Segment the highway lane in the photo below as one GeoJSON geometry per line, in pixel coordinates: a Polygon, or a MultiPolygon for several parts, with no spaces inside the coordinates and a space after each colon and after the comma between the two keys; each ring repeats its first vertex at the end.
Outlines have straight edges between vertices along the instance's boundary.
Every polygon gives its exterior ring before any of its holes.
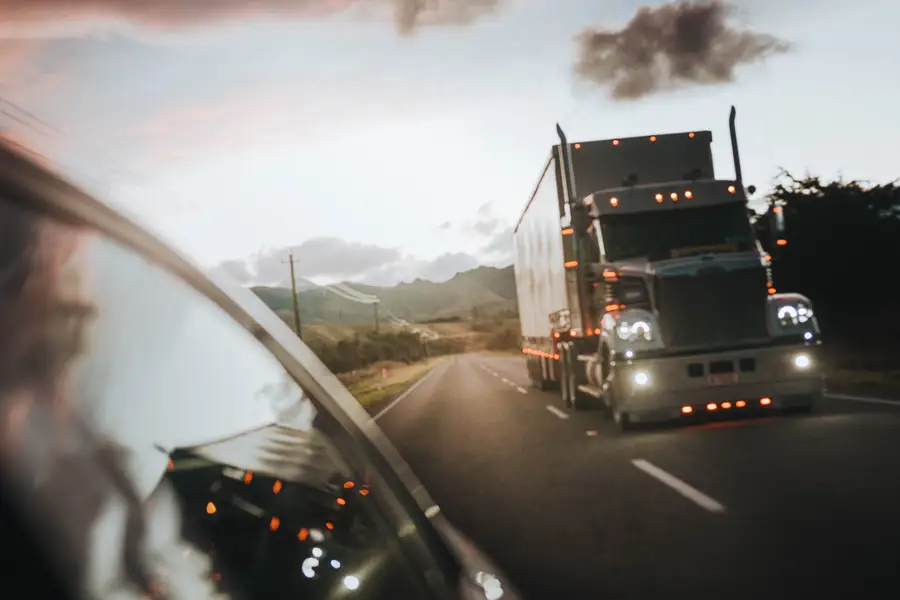
{"type": "Polygon", "coordinates": [[[900,590],[900,406],[827,399],[813,416],[767,418],[620,434],[604,411],[562,412],[558,394],[529,388],[522,359],[469,354],[448,360],[377,420],[448,516],[489,552],[531,598],[665,597],[792,598],[894,598],[900,590]]]}

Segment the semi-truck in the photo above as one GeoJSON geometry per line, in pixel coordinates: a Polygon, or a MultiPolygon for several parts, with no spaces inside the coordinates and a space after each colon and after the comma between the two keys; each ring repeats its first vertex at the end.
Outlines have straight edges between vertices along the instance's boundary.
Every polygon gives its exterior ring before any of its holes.
{"type": "Polygon", "coordinates": [[[773,236],[767,252],[754,232],[748,200],[756,188],[744,187],[732,106],[729,125],[735,172],[734,179],[715,179],[711,131],[693,131],[570,143],[558,124],[559,143],[553,146],[532,194],[513,231],[514,267],[521,328],[521,344],[531,382],[540,389],[558,389],[563,406],[576,410],[599,405],[608,407],[620,428],[702,414],[749,413],[761,410],[810,410],[823,393],[824,380],[816,358],[822,335],[810,299],[802,295],[777,291],[772,276],[772,256],[787,242],[781,206],[774,206],[766,213],[773,236]]]}

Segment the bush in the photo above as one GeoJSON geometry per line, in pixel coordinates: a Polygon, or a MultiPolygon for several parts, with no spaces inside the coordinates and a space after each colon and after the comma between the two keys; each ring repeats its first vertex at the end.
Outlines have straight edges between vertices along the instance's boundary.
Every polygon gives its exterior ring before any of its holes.
{"type": "Polygon", "coordinates": [[[308,346],[333,373],[346,373],[365,368],[380,362],[386,361],[409,364],[422,360],[429,356],[434,356],[464,352],[464,345],[460,340],[441,339],[424,342],[415,333],[400,331],[377,332],[372,331],[349,338],[345,338],[336,343],[330,343],[321,339],[311,339],[307,341],[308,346]]]}

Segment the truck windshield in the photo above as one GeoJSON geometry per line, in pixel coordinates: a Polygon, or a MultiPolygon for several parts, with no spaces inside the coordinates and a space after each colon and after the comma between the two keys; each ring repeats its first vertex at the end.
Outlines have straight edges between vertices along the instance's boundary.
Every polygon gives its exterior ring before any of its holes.
{"type": "Polygon", "coordinates": [[[716,206],[686,209],[652,211],[643,213],[604,216],[601,220],[601,229],[608,260],[613,261],[641,257],[653,261],[708,252],[732,252],[749,251],[755,249],[755,241],[746,208],[743,203],[735,202],[716,206]]]}

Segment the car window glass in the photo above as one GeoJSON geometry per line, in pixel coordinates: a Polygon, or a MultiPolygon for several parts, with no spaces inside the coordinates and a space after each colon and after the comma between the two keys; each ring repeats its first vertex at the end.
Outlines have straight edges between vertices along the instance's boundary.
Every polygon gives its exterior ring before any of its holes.
{"type": "Polygon", "coordinates": [[[107,596],[119,588],[173,597],[219,597],[380,598],[419,598],[422,582],[378,510],[378,490],[339,453],[321,426],[315,405],[264,345],[215,304],[186,283],[109,238],[0,205],[4,237],[0,251],[0,301],[4,309],[4,361],[1,385],[4,424],[4,458],[19,478],[11,478],[50,545],[57,545],[67,573],[90,596],[107,596]]]}

